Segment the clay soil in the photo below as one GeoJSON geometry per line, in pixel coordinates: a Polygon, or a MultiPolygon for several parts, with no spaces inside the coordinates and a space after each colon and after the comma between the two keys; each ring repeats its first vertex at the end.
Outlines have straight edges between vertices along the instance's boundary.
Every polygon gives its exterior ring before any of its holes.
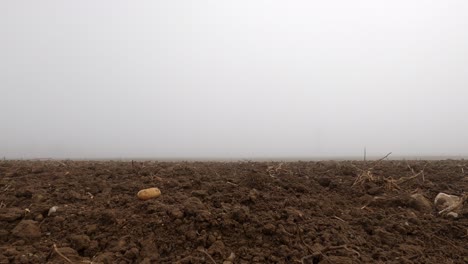
{"type": "Polygon", "coordinates": [[[354,161],[290,162],[203,162],[31,161],[0,161],[0,263],[285,263],[468,263],[468,212],[466,204],[457,218],[439,215],[432,202],[439,191],[460,196],[468,190],[468,162],[457,160],[441,161],[404,161],[360,162],[354,161]],[[136,194],[141,188],[158,187],[162,193],[160,197],[145,201],[138,200],[136,194]],[[419,194],[419,201],[410,195],[419,194]],[[48,214],[53,205],[57,210],[48,214]]]}

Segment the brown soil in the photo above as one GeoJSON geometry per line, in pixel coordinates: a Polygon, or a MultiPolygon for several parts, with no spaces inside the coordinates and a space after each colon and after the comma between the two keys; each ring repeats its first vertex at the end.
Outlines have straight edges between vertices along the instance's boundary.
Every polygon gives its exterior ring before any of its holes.
{"type": "Polygon", "coordinates": [[[376,164],[371,162],[296,162],[292,163],[262,162],[215,163],[203,162],[172,163],[168,162],[26,161],[0,161],[0,263],[276,263],[468,263],[468,212],[466,204],[456,219],[438,214],[433,207],[433,199],[440,191],[459,196],[468,191],[468,161],[384,161],[376,164]],[[158,198],[144,201],[137,200],[136,194],[141,188],[158,187],[163,194],[158,198]],[[49,208],[57,206],[57,210],[49,215],[49,208]],[[417,175],[423,168],[425,173],[417,175]]]}

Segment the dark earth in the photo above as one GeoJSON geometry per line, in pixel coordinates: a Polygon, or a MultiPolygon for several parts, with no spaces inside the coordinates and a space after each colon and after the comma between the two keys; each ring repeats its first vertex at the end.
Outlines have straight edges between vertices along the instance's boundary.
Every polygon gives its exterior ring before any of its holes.
{"type": "Polygon", "coordinates": [[[430,161],[388,161],[252,162],[246,162],[68,161],[44,160],[38,161],[0,161],[0,263],[275,263],[468,263],[468,204],[460,210],[458,218],[438,214],[433,205],[435,196],[440,192],[461,196],[468,191],[468,161],[460,160],[430,161]],[[160,197],[145,201],[139,200],[136,195],[139,190],[157,186],[162,192],[160,197]]]}

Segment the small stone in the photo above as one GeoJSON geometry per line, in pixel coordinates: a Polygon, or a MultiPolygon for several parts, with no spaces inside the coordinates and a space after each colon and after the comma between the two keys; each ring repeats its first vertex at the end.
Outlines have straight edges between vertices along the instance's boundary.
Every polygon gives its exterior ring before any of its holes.
{"type": "Polygon", "coordinates": [[[250,189],[249,195],[249,199],[253,202],[255,202],[257,199],[259,195],[259,193],[255,188],[251,190],[250,189]]]}
{"type": "Polygon", "coordinates": [[[39,214],[35,216],[34,220],[39,222],[43,220],[44,218],[42,214],[39,214]]]}
{"type": "Polygon", "coordinates": [[[438,211],[444,210],[445,209],[456,204],[460,201],[460,197],[443,193],[439,193],[436,197],[434,201],[435,206],[438,211]]]}
{"type": "Polygon", "coordinates": [[[231,252],[230,256],[227,258],[225,262],[232,262],[230,263],[234,262],[235,256],[236,256],[234,252],[231,252]]]}
{"type": "Polygon", "coordinates": [[[40,194],[34,194],[33,197],[32,196],[34,202],[36,203],[40,203],[46,200],[46,197],[44,195],[40,194]]]}
{"type": "Polygon", "coordinates": [[[57,212],[58,206],[54,206],[50,208],[48,212],[48,216],[50,216],[55,213],[57,212]]]}
{"type": "Polygon", "coordinates": [[[453,212],[449,212],[447,215],[447,216],[455,218],[458,218],[459,214],[458,216],[458,213],[453,212]]]}

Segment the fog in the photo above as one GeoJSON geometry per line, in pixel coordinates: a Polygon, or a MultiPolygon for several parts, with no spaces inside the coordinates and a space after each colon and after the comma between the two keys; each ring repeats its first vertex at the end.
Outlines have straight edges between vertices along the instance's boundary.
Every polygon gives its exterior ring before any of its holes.
{"type": "Polygon", "coordinates": [[[204,1],[90,1],[36,1],[4,0],[0,5],[0,156],[8,158],[70,158],[85,159],[108,158],[201,159],[301,159],[351,157],[362,157],[365,147],[369,156],[383,156],[390,151],[400,157],[448,156],[464,156],[468,154],[468,1],[385,1],[381,0],[331,1],[204,1]]]}

